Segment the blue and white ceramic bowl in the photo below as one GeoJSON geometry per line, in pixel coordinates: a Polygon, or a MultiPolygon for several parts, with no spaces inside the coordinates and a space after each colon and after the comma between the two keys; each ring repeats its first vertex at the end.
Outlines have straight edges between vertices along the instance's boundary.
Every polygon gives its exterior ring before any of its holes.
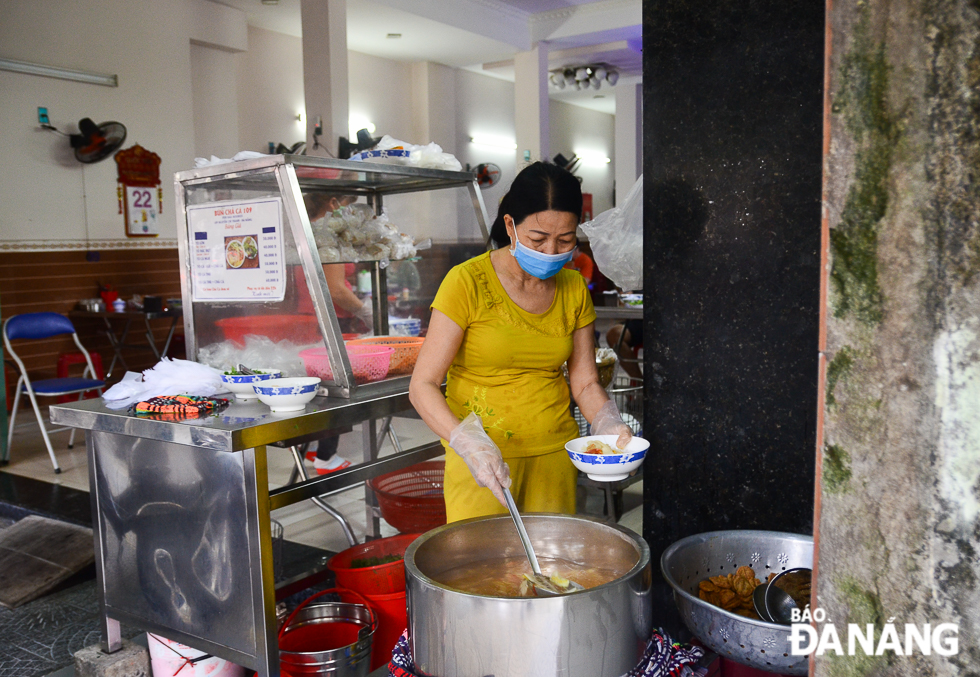
{"type": "Polygon", "coordinates": [[[247,401],[256,399],[256,395],[252,387],[254,383],[266,381],[279,378],[281,371],[276,369],[259,368],[254,371],[260,371],[264,373],[253,375],[240,375],[222,374],[221,377],[223,382],[228,390],[235,394],[237,400],[247,401]]]}
{"type": "Polygon", "coordinates": [[[587,474],[589,478],[598,481],[618,481],[626,479],[631,472],[639,468],[642,464],[650,444],[647,440],[634,436],[621,454],[605,454],[601,455],[584,453],[590,441],[600,441],[614,448],[617,440],[617,435],[593,435],[570,440],[565,447],[574,466],[587,474]]]}
{"type": "Polygon", "coordinates": [[[252,386],[260,401],[269,406],[273,412],[286,412],[302,410],[317,394],[320,384],[320,377],[296,377],[276,379],[267,383],[257,383],[252,386]]]}

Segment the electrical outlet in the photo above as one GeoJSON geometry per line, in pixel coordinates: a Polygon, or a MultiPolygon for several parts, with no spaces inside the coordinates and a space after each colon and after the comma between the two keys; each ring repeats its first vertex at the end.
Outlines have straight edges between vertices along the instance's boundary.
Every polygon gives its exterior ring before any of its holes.
{"type": "Polygon", "coordinates": [[[44,125],[49,125],[50,123],[48,113],[48,109],[45,107],[38,107],[38,120],[39,124],[44,125]]]}

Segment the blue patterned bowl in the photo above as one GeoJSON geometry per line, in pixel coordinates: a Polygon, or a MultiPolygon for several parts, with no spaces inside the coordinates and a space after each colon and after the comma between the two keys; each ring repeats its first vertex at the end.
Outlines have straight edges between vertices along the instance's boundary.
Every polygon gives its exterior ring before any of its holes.
{"type": "Polygon", "coordinates": [[[236,374],[222,374],[221,377],[223,382],[229,391],[235,394],[237,400],[254,400],[256,395],[252,387],[254,383],[276,379],[281,375],[281,371],[277,369],[258,368],[254,370],[264,372],[261,374],[252,375],[236,374]]]}
{"type": "Polygon", "coordinates": [[[252,386],[260,401],[269,406],[273,412],[281,412],[298,411],[304,409],[306,404],[315,398],[319,389],[320,377],[296,377],[275,379],[267,383],[257,383],[252,386]]]}
{"type": "Polygon", "coordinates": [[[589,478],[598,481],[618,481],[626,479],[630,473],[641,466],[650,445],[649,441],[634,436],[621,454],[585,454],[586,446],[592,441],[604,442],[614,448],[617,439],[617,435],[594,435],[578,438],[570,441],[564,445],[574,466],[587,474],[589,478]]]}

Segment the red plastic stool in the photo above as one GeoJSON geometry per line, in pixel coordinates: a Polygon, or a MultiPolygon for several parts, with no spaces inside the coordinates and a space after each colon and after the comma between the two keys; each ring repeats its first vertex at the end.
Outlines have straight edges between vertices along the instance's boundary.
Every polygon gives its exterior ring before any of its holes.
{"type": "MultiPolygon", "coordinates": [[[[67,378],[69,375],[69,366],[75,364],[85,364],[85,357],[83,353],[79,352],[73,353],[63,353],[59,355],[57,370],[57,378],[67,378]]],[[[95,372],[94,378],[104,381],[104,372],[101,357],[98,353],[92,352],[90,355],[95,372]]],[[[64,403],[77,401],[77,397],[70,395],[65,395],[58,398],[58,403],[64,403]]],[[[84,394],[85,399],[92,399],[100,396],[96,390],[88,391],[84,394]]]]}

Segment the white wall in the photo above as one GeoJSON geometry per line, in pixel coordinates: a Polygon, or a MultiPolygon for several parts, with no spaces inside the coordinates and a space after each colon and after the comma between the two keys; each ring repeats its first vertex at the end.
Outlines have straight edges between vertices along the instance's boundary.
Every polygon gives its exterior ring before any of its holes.
{"type": "Polygon", "coordinates": [[[191,43],[190,50],[193,113],[194,151],[196,157],[209,157],[213,155],[224,158],[231,157],[240,150],[239,144],[237,63],[241,56],[231,52],[204,45],[191,43]]]}
{"type": "Polygon", "coordinates": [[[411,94],[412,68],[410,63],[400,62],[350,51],[348,57],[349,79],[349,109],[352,116],[358,114],[365,116],[376,125],[375,137],[385,133],[406,142],[417,143],[422,141],[412,139],[412,98],[411,94]]]}
{"type": "Polygon", "coordinates": [[[582,178],[582,191],[593,195],[593,216],[613,207],[614,163],[614,116],[608,114],[553,100],[550,104],[551,132],[551,157],[561,152],[567,159],[574,153],[585,151],[597,153],[610,158],[611,163],[591,167],[582,162],[574,172],[582,178]]]}
{"type": "MultiPolygon", "coordinates": [[[[457,70],[457,97],[456,111],[457,123],[457,157],[464,166],[468,163],[472,167],[485,162],[497,164],[501,170],[501,179],[498,184],[481,192],[489,215],[488,229],[496,215],[498,203],[517,174],[515,152],[511,149],[476,145],[469,140],[472,135],[485,135],[512,140],[516,140],[514,87],[512,83],[464,70],[457,70]]],[[[483,239],[474,223],[473,208],[468,198],[461,198],[458,209],[461,239],[483,239]]]]}
{"type": "MultiPolygon", "coordinates": [[[[114,88],[0,71],[0,117],[7,130],[0,138],[0,153],[9,166],[0,177],[0,248],[75,247],[155,244],[142,239],[126,240],[116,194],[116,167],[111,158],[85,167],[73,159],[66,137],[38,129],[36,107],[46,106],[56,128],[73,131],[81,117],[122,122],[129,128],[125,148],[137,143],[160,156],[164,205],[158,244],[172,246],[175,233],[172,181],[174,172],[191,168],[196,155],[227,156],[240,149],[267,151],[269,141],[290,145],[303,138],[303,126],[295,117],[304,107],[301,39],[245,25],[243,12],[205,0],[169,0],[161,3],[126,0],[78,0],[68,12],[60,0],[4,0],[0,32],[0,54],[5,58],[118,75],[119,87],[114,88]]],[[[376,134],[386,133],[414,144],[435,141],[454,153],[464,165],[494,162],[503,170],[501,184],[482,193],[492,220],[500,198],[517,173],[513,150],[473,146],[468,137],[481,133],[514,139],[514,84],[472,72],[396,61],[349,52],[350,111],[376,123],[376,134]],[[429,84],[424,107],[414,90],[423,80],[429,84]],[[427,109],[427,125],[420,125],[414,116],[427,109]],[[439,115],[455,116],[454,123],[440,124],[439,115]],[[448,138],[414,138],[424,131],[448,138]]],[[[613,117],[551,101],[550,141],[553,152],[567,153],[584,146],[612,155],[613,117]]],[[[449,202],[441,198],[418,229],[441,239],[480,239],[469,196],[462,190],[449,202]]],[[[611,170],[582,168],[583,190],[594,192],[596,213],[611,205],[611,170]]]]}
{"type": "Polygon", "coordinates": [[[305,109],[303,81],[302,42],[300,38],[249,26],[248,31],[248,51],[238,56],[238,109],[239,149],[267,153],[269,142],[290,146],[304,139],[305,125],[295,117],[305,109]]]}
{"type": "Polygon", "coordinates": [[[168,2],[134,2],[130,0],[105,0],[68,3],[58,0],[5,0],[0,21],[0,42],[4,58],[117,75],[120,85],[115,88],[0,71],[0,118],[7,129],[0,137],[0,154],[6,165],[0,184],[0,241],[62,240],[66,247],[86,240],[124,240],[124,217],[118,213],[115,163],[110,159],[84,167],[73,159],[66,138],[38,128],[36,107],[47,106],[53,126],[74,132],[78,119],[88,116],[97,122],[116,120],[128,126],[127,148],[137,143],[162,157],[160,172],[164,198],[161,238],[174,238],[172,174],[193,165],[194,143],[190,42],[204,19],[218,28],[226,22],[239,20],[242,26],[212,31],[214,39],[239,41],[245,27],[242,12],[201,0],[172,0],[168,2]]]}

